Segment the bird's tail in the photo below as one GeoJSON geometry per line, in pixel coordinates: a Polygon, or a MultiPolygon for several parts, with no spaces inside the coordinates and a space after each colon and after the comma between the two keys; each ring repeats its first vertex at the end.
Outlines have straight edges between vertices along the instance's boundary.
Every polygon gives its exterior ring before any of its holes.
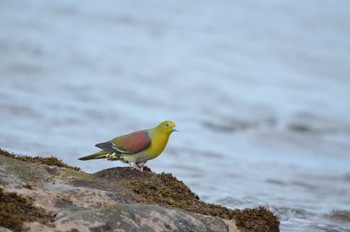
{"type": "Polygon", "coordinates": [[[90,155],[79,158],[79,160],[86,160],[97,159],[101,159],[108,158],[109,154],[110,156],[109,152],[102,150],[98,152],[90,155]]]}

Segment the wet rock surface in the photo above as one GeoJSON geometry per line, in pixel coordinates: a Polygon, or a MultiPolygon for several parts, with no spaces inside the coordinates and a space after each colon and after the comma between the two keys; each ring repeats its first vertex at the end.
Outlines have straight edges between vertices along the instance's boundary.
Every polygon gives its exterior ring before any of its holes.
{"type": "Polygon", "coordinates": [[[205,203],[183,183],[170,174],[163,173],[155,174],[149,169],[142,173],[128,168],[114,168],[103,170],[94,174],[87,174],[74,167],[65,164],[53,157],[47,158],[19,156],[0,150],[0,217],[0,229],[9,229],[15,231],[21,231],[25,229],[31,231],[172,231],[279,231],[279,219],[265,208],[238,210],[233,210],[217,205],[205,203]]]}

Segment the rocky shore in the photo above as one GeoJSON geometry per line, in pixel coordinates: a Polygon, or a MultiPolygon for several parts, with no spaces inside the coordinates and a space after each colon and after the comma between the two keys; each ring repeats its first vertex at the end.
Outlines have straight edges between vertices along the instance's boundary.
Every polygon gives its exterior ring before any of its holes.
{"type": "Polygon", "coordinates": [[[265,208],[243,209],[229,209],[219,205],[205,203],[183,183],[170,174],[165,173],[157,174],[148,169],[142,173],[126,167],[120,167],[108,169],[92,174],[85,173],[76,168],[63,163],[55,157],[32,157],[13,154],[0,149],[0,231],[92,231],[96,232],[101,231],[273,231],[279,231],[279,219],[265,208]]]}

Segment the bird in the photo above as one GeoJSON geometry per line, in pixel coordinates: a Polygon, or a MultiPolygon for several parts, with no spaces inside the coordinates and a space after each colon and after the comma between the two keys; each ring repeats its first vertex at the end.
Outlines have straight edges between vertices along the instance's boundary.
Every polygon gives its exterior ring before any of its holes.
{"type": "Polygon", "coordinates": [[[147,161],[153,159],[157,157],[162,153],[166,146],[168,142],[170,136],[174,131],[178,131],[174,122],[167,120],[169,121],[164,121],[155,127],[150,129],[142,130],[137,131],[114,138],[109,141],[96,144],[95,146],[103,150],[93,154],[79,158],[79,160],[105,159],[113,161],[118,160],[124,163],[129,164],[132,168],[142,172],[145,165],[147,161]]]}

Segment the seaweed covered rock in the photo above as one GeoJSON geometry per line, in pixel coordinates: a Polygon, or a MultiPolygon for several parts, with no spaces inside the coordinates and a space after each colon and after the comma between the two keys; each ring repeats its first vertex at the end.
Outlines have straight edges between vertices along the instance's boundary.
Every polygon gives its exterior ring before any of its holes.
{"type": "Polygon", "coordinates": [[[221,218],[227,220],[234,220],[239,228],[243,230],[254,231],[279,231],[279,222],[278,218],[265,208],[261,207],[253,209],[247,209],[241,210],[237,209],[233,210],[227,208],[219,205],[206,203],[200,200],[198,196],[189,189],[183,182],[178,180],[171,174],[164,173],[158,174],[154,174],[148,169],[142,173],[133,171],[128,168],[109,168],[93,174],[93,176],[107,180],[118,182],[121,185],[133,191],[138,197],[138,202],[155,204],[166,207],[170,207],[182,209],[189,212],[221,218]]]}
{"type": "Polygon", "coordinates": [[[0,149],[0,230],[6,228],[13,231],[21,231],[25,229],[32,231],[179,231],[279,231],[279,221],[271,212],[264,208],[240,210],[231,210],[219,205],[205,203],[182,182],[178,180],[170,174],[156,174],[148,169],[143,173],[127,168],[111,168],[92,174],[81,172],[77,167],[72,167],[53,157],[45,158],[39,157],[19,156],[0,149]]]}
{"type": "Polygon", "coordinates": [[[49,223],[54,220],[54,215],[41,208],[33,206],[31,202],[26,198],[15,193],[16,192],[5,193],[3,189],[4,188],[0,188],[0,225],[1,225],[14,231],[21,231],[24,222],[32,222],[37,221],[41,223],[50,226],[53,226],[49,223]]]}

